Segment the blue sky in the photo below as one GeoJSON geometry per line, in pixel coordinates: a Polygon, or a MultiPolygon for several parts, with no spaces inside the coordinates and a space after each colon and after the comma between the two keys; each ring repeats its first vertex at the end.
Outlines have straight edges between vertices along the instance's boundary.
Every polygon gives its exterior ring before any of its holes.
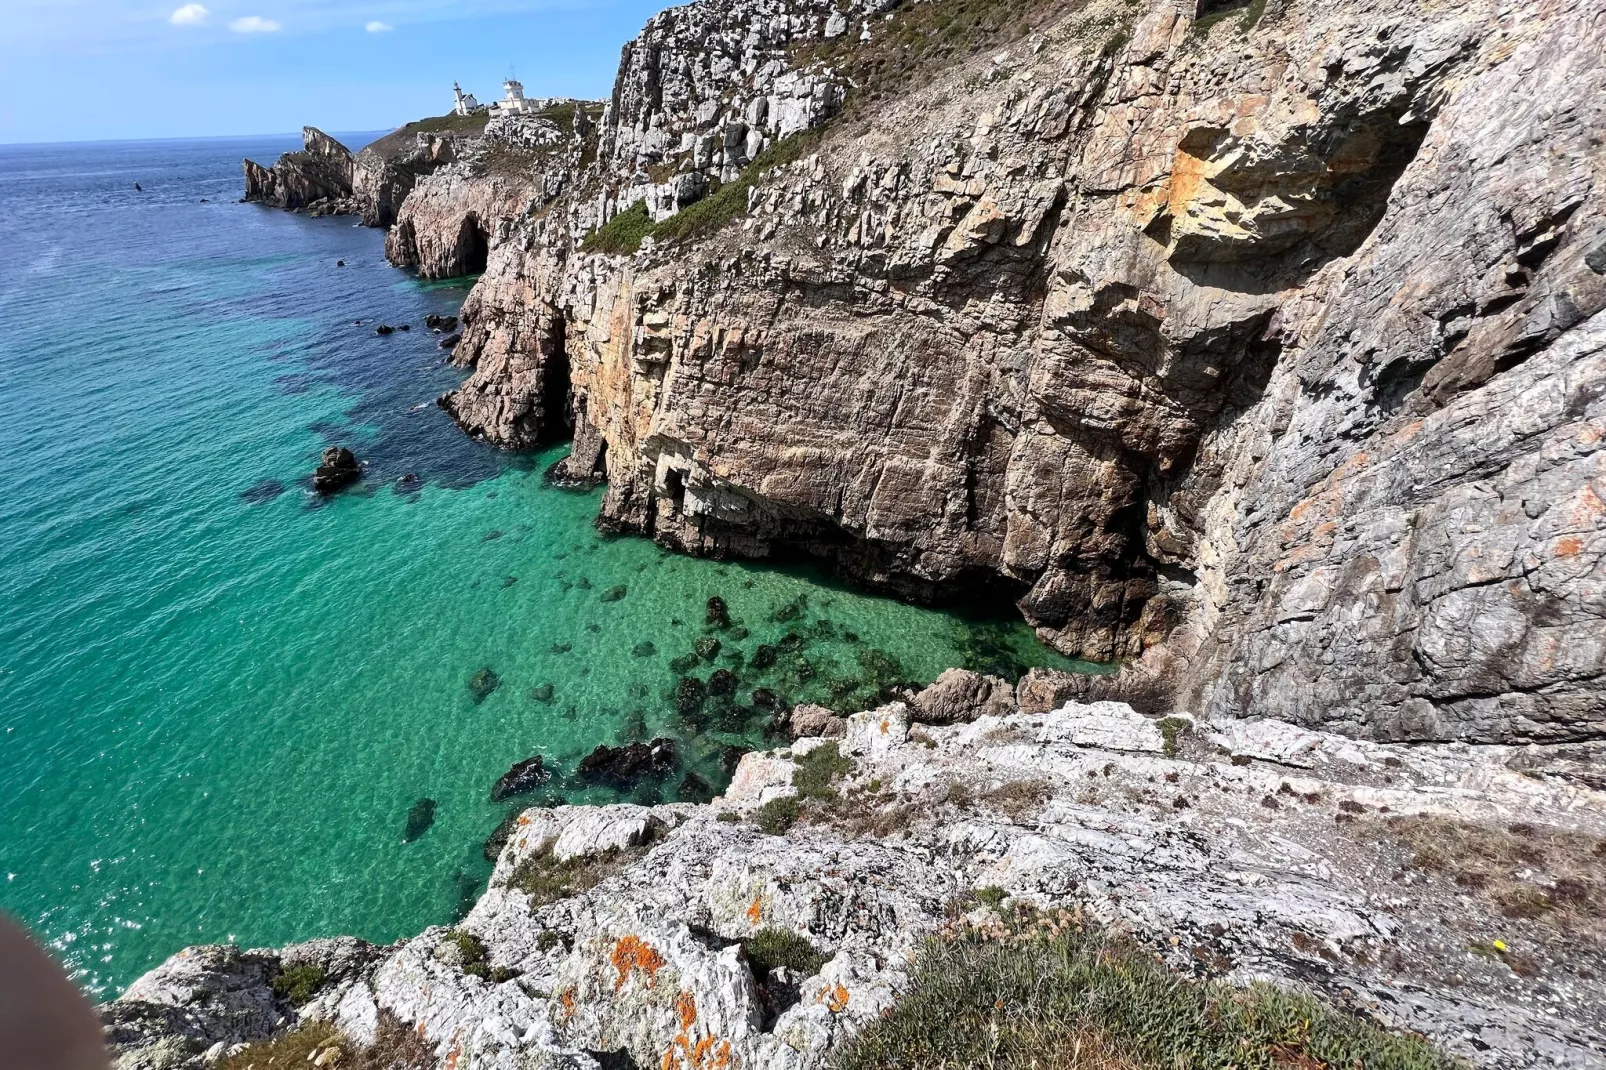
{"type": "Polygon", "coordinates": [[[500,82],[511,69],[531,96],[605,97],[610,90],[621,48],[665,0],[167,0],[2,0],[0,9],[6,42],[0,64],[0,143],[288,133],[307,123],[331,131],[378,130],[449,110],[453,79],[485,101],[500,95],[500,82]]]}

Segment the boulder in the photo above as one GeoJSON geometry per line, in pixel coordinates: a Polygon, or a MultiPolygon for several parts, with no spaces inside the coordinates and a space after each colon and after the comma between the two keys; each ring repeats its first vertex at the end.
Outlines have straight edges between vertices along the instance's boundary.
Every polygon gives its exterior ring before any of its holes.
{"type": "Polygon", "coordinates": [[[1006,680],[958,668],[944,671],[936,681],[913,697],[913,719],[919,722],[937,725],[968,723],[983,715],[1003,716],[1015,711],[1014,688],[1006,680]]]}
{"type": "Polygon", "coordinates": [[[802,704],[793,708],[787,723],[788,732],[793,739],[816,737],[842,740],[846,734],[846,722],[826,707],[810,704],[802,704]]]}
{"type": "Polygon", "coordinates": [[[320,464],[313,475],[313,490],[322,495],[332,495],[362,478],[361,465],[350,450],[342,446],[331,446],[322,451],[320,464]]]}
{"type": "Polygon", "coordinates": [[[673,739],[657,738],[648,743],[634,742],[618,747],[601,745],[580,762],[576,772],[582,780],[623,789],[646,777],[661,778],[671,771],[675,763],[676,749],[673,739]]]}
{"type": "Polygon", "coordinates": [[[403,839],[404,843],[414,842],[425,834],[435,822],[436,801],[429,798],[420,798],[412,805],[407,815],[403,839]]]}
{"type": "Polygon", "coordinates": [[[527,793],[551,780],[551,772],[544,767],[544,758],[540,753],[516,763],[496,782],[491,791],[491,801],[496,802],[517,795],[527,793]]]}

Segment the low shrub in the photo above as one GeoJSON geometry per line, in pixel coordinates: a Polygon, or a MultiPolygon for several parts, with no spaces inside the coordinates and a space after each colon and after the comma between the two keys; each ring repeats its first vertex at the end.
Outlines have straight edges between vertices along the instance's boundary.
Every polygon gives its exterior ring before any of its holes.
{"type": "Polygon", "coordinates": [[[581,251],[620,255],[635,253],[653,227],[645,202],[637,202],[585,236],[580,245],[581,251]]]}
{"type": "Polygon", "coordinates": [[[253,1043],[232,1056],[227,1056],[213,1065],[216,1070],[303,1070],[324,1051],[332,1047],[339,1049],[344,1057],[353,1048],[330,1023],[314,1021],[269,1039],[253,1043]]]}
{"type": "Polygon", "coordinates": [[[854,769],[854,762],[841,754],[836,742],[827,742],[800,758],[796,759],[797,768],[792,777],[792,783],[801,799],[834,800],[837,796],[835,783],[854,769]]]}
{"type": "Polygon", "coordinates": [[[303,964],[281,969],[271,980],[270,985],[275,995],[295,1005],[300,1005],[309,1001],[323,984],[326,978],[325,969],[314,964],[303,964]]]}
{"type": "Polygon", "coordinates": [[[490,963],[488,949],[478,936],[465,930],[453,929],[446,933],[447,940],[455,945],[459,953],[463,973],[495,983],[501,983],[516,977],[518,972],[504,966],[495,966],[490,963]]]}
{"type": "Polygon", "coordinates": [[[755,817],[755,821],[760,830],[770,835],[782,835],[795,825],[801,813],[801,805],[797,796],[786,796],[770,800],[758,808],[755,817]]]}
{"type": "Polygon", "coordinates": [[[580,856],[558,861],[549,848],[519,862],[507,879],[505,886],[522,892],[529,897],[531,911],[589,890],[622,868],[642,852],[635,850],[628,852],[614,848],[596,855],[580,856]]]}
{"type": "Polygon", "coordinates": [[[807,938],[789,930],[771,927],[765,927],[743,941],[743,949],[756,974],[762,978],[777,967],[784,967],[802,977],[809,977],[819,972],[826,959],[807,938]]]}
{"type": "Polygon", "coordinates": [[[916,964],[910,988],[889,1012],[874,1020],[833,1058],[836,1070],[986,1066],[1000,1070],[1155,1070],[1162,1067],[1201,1067],[1273,1070],[1290,1067],[1366,1068],[1370,1070],[1458,1070],[1463,1066],[1417,1037],[1392,1034],[1304,995],[1261,983],[1242,990],[1222,983],[1196,981],[1171,971],[1146,950],[1065,911],[1045,915],[1027,909],[981,926],[954,925],[927,942],[916,964]]]}

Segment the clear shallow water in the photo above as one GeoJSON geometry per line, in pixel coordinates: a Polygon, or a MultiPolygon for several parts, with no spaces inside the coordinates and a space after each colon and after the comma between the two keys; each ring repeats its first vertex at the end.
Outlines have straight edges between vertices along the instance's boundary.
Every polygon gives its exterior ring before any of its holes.
{"type": "Polygon", "coordinates": [[[480,844],[509,810],[550,797],[601,800],[617,796],[567,776],[593,746],[668,735],[681,745],[681,768],[633,797],[674,799],[685,771],[721,788],[734,747],[761,745],[767,714],[750,706],[753,687],[770,687],[790,699],[852,705],[892,679],[926,680],[954,663],[1006,670],[1058,660],[1017,623],[971,621],[845,590],[808,571],[686,560],[638,539],[602,539],[591,526],[599,496],[553,490],[539,475],[560,452],[513,458],[469,442],[431,402],[458,380],[421,324],[425,312],[455,312],[467,288],[420,282],[384,264],[380,232],[237,204],[240,156],[271,160],[295,138],[0,148],[0,477],[0,905],[52,943],[96,996],[107,996],[186,943],[231,940],[254,946],[345,932],[385,942],[452,919],[489,872],[480,844]],[[323,445],[349,444],[369,466],[362,489],[319,505],[304,485],[323,445]],[[492,805],[488,788],[511,763],[539,751],[560,774],[540,796],[492,805]],[[685,715],[673,700],[681,674],[707,681],[717,667],[741,677],[736,694],[685,715]],[[705,634],[705,599],[720,594],[735,620],[714,659],[673,668],[705,634]],[[423,796],[436,800],[435,824],[415,842],[402,843],[409,808],[423,796]],[[467,681],[488,666],[501,684],[477,703],[467,681]],[[376,338],[378,320],[413,324],[412,332],[376,338]],[[423,481],[415,492],[394,485],[407,472],[423,481]]]}

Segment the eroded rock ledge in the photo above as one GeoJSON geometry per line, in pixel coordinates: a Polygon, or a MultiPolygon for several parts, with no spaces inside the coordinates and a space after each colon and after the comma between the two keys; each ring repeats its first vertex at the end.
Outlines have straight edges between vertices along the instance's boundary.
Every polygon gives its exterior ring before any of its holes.
{"type": "Polygon", "coordinates": [[[104,1011],[121,1068],[186,1067],[307,1020],[331,1020],[360,1043],[370,1040],[382,1015],[399,1018],[449,1067],[595,1067],[603,1055],[653,1067],[706,1039],[733,1067],[818,1068],[840,1042],[898,998],[915,948],[978,888],[1044,906],[1076,905],[1138,937],[1188,974],[1303,985],[1394,1027],[1417,1030],[1482,1067],[1606,1066],[1606,964],[1596,899],[1568,907],[1553,875],[1574,864],[1602,867],[1590,848],[1606,842],[1606,796],[1571,775],[1586,755],[1548,747],[1404,746],[1358,742],[1273,721],[1155,721],[1117,703],[1069,704],[1044,712],[1021,712],[1002,683],[951,677],[925,696],[848,717],[839,747],[853,769],[785,835],[765,835],[753,823],[763,804],[794,793],[792,773],[825,740],[799,738],[788,751],[748,754],[726,796],[710,805],[571,807],[525,811],[500,856],[488,890],[456,931],[436,928],[386,949],[342,938],[274,950],[191,948],[138,981],[104,1011]],[[1423,837],[1455,834],[1463,856],[1516,837],[1531,863],[1518,883],[1559,911],[1502,912],[1503,876],[1479,890],[1415,860],[1423,837]],[[766,1005],[740,945],[761,930],[778,928],[807,938],[825,959],[779,1006],[766,1005]],[[556,900],[520,873],[565,862],[597,866],[600,884],[556,900]],[[272,979],[296,966],[316,965],[318,981],[299,1006],[273,994],[272,979]],[[1565,921],[1573,907],[1596,914],[1583,926],[1565,921]],[[924,709],[953,724],[921,724],[924,709]]]}
{"type": "MultiPolygon", "coordinates": [[[[855,8],[751,2],[694,5],[657,19],[624,58],[594,171],[490,242],[485,274],[467,302],[457,359],[475,371],[444,403],[469,433],[517,449],[575,430],[570,476],[608,478],[602,523],[702,555],[813,552],[861,582],[917,597],[1008,594],[1048,642],[1071,654],[1131,661],[1118,693],[1223,717],[1259,713],[1376,740],[1585,741],[1606,732],[1606,507],[1603,503],[1606,220],[1599,193],[1606,25],[1584,0],[1508,8],[1278,0],[1196,20],[1194,7],[1165,0],[1045,8],[1030,36],[942,68],[911,93],[883,84],[876,104],[826,129],[817,151],[754,178],[744,215],[714,236],[625,256],[579,252],[581,235],[636,200],[661,217],[779,135],[785,86],[813,77],[816,124],[855,89],[811,59],[855,8]]],[[[934,5],[879,5],[887,40],[934,5]]]]}

